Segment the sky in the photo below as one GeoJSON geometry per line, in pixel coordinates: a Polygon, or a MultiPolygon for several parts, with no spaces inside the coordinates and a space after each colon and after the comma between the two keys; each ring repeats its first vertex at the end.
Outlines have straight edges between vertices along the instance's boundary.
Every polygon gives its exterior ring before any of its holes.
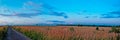
{"type": "Polygon", "coordinates": [[[91,24],[89,25],[93,24],[91,25],[95,24],[98,25],[96,24],[105,25],[120,25],[120,0],[0,0],[0,25],[25,25],[40,24],[91,24]]]}

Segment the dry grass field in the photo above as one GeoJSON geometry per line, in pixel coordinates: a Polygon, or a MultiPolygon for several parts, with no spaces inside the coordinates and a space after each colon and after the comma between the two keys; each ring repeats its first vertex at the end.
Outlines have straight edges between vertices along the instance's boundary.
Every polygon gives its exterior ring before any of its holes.
{"type": "Polygon", "coordinates": [[[22,33],[34,40],[117,40],[117,38],[115,38],[119,35],[117,33],[111,32],[110,33],[111,27],[99,27],[99,30],[96,30],[96,27],[89,27],[85,26],[87,27],[83,26],[85,27],[81,27],[69,26],[71,27],[66,26],[62,26],[48,27],[44,27],[40,26],[42,27],[34,26],[16,26],[18,27],[13,27],[13,28],[22,33]]]}

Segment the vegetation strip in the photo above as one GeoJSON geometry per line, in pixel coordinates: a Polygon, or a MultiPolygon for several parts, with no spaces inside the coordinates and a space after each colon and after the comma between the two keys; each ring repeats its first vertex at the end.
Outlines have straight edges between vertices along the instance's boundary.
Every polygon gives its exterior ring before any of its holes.
{"type": "Polygon", "coordinates": [[[19,28],[13,28],[16,30],[22,33],[33,40],[44,40],[45,39],[43,35],[43,34],[35,32],[36,31],[30,30],[26,30],[19,28]],[[22,31],[23,30],[25,31],[22,31]]]}
{"type": "Polygon", "coordinates": [[[0,40],[4,40],[6,36],[7,31],[7,27],[0,27],[0,40]]]}

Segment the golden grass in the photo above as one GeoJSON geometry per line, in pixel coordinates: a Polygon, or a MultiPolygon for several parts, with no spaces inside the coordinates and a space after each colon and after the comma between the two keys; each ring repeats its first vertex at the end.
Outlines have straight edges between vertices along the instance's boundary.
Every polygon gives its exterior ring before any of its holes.
{"type": "Polygon", "coordinates": [[[18,26],[14,28],[21,28],[22,30],[20,31],[24,31],[28,30],[26,31],[30,30],[40,33],[45,34],[43,35],[47,38],[44,40],[116,40],[116,38],[117,34],[113,32],[111,33],[108,32],[111,30],[111,27],[99,27],[99,30],[96,30],[96,27],[76,27],[72,26],[70,27],[64,26],[50,27],[39,27],[35,26],[37,27],[33,26],[18,26]],[[73,28],[72,30],[70,29],[73,28]]]}

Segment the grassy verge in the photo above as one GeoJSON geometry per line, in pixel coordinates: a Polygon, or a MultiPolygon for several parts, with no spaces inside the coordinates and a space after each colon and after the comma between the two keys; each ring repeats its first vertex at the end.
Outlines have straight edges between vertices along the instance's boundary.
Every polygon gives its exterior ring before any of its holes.
{"type": "Polygon", "coordinates": [[[6,36],[7,32],[7,27],[0,27],[0,40],[4,40],[6,36]]]}
{"type": "Polygon", "coordinates": [[[32,30],[25,30],[20,28],[16,28],[12,27],[19,32],[20,32],[26,36],[33,40],[45,40],[44,35],[41,33],[36,32],[32,30]]]}

